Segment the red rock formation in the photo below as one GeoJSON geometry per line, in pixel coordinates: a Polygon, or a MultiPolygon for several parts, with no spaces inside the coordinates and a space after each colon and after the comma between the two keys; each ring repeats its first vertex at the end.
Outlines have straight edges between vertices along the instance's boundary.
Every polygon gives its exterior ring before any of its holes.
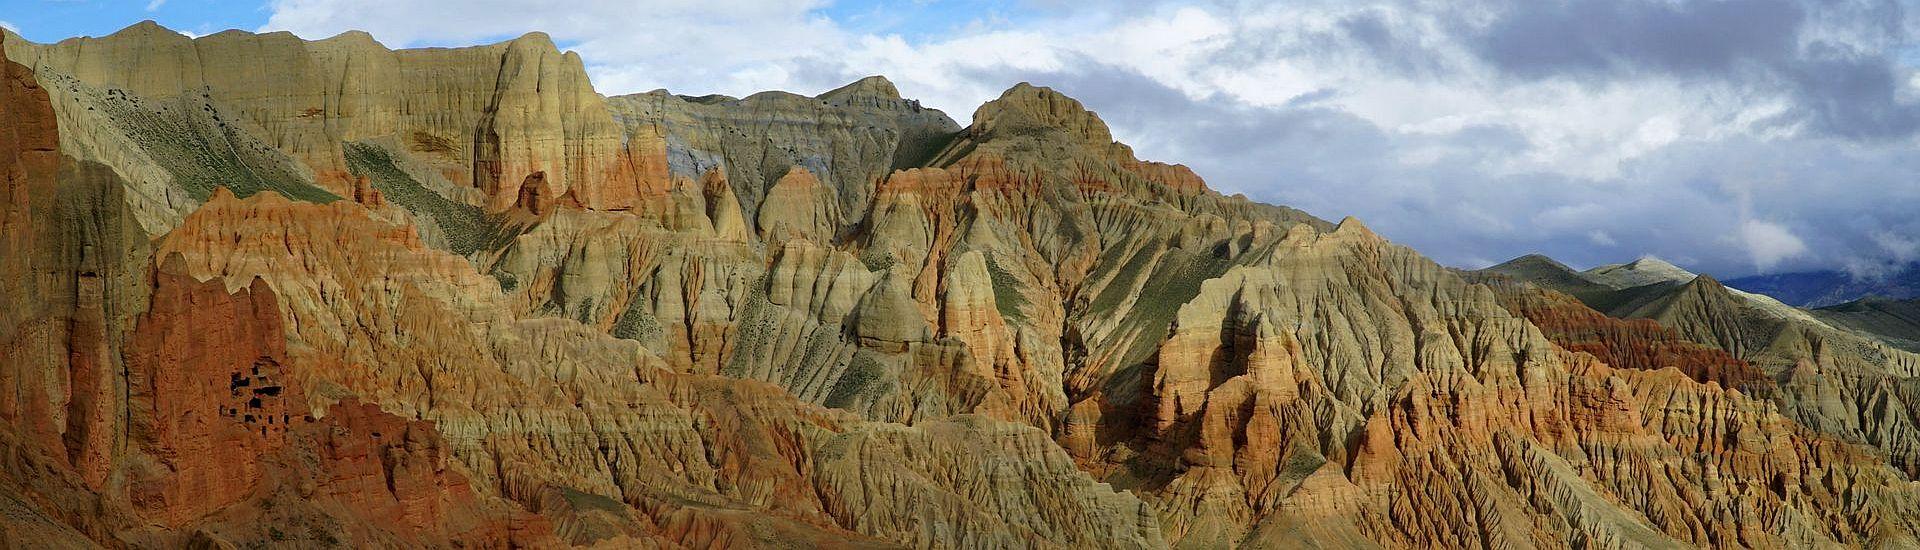
{"type": "Polygon", "coordinates": [[[563,192],[557,192],[547,183],[544,172],[537,172],[529,176],[519,187],[518,196],[513,206],[537,215],[546,214],[558,208],[584,208],[576,189],[569,189],[563,192]]]}
{"type": "Polygon", "coordinates": [[[1763,371],[1721,349],[1697,344],[1652,320],[1612,318],[1593,310],[1571,296],[1501,280],[1487,280],[1503,306],[1513,313],[1526,318],[1557,344],[1571,351],[1590,353],[1601,362],[1617,368],[1656,370],[1672,367],[1700,382],[1715,382],[1726,388],[1763,393],[1771,392],[1772,381],[1763,371]]]}
{"type": "Polygon", "coordinates": [[[499,546],[512,541],[536,541],[546,537],[544,523],[525,512],[477,494],[455,466],[445,440],[430,423],[402,418],[353,399],[330,406],[317,421],[306,408],[306,395],[286,368],[285,331],[276,294],[260,279],[230,295],[219,280],[195,281],[176,255],[156,272],[152,308],[140,319],[127,353],[131,427],[129,437],[154,465],[131,470],[127,497],[147,518],[173,528],[208,519],[223,532],[245,532],[249,527],[229,524],[287,487],[319,505],[314,514],[344,516],[358,526],[344,534],[345,539],[400,540],[439,545],[456,540],[466,545],[499,546]]]}
{"type": "Polygon", "coordinates": [[[249,288],[230,295],[218,281],[200,282],[185,273],[178,257],[172,257],[156,275],[152,307],[141,318],[127,352],[131,438],[158,463],[153,470],[136,473],[128,491],[134,503],[156,521],[177,527],[252,496],[262,481],[262,455],[283,443],[287,427],[306,418],[304,403],[287,384],[280,367],[286,359],[279,309],[273,293],[259,279],[249,288]]]}
{"type": "MultiPolygon", "coordinates": [[[[46,365],[44,369],[0,369],[0,419],[21,431],[23,436],[50,452],[61,448],[59,420],[64,417],[63,404],[50,401],[45,397],[69,392],[61,383],[68,359],[64,342],[51,341],[60,338],[51,297],[43,293],[53,290],[44,275],[52,266],[45,265],[43,247],[49,232],[42,227],[52,222],[52,200],[59,161],[57,124],[47,91],[40,87],[31,69],[9,60],[0,65],[0,196],[7,200],[0,208],[0,281],[9,286],[0,295],[0,365],[46,365]]],[[[0,56],[6,51],[8,38],[0,37],[0,56]]]]}
{"type": "Polygon", "coordinates": [[[352,201],[371,207],[386,206],[386,201],[379,191],[371,185],[368,177],[361,176],[354,179],[352,201]]]}
{"type": "MultiPolygon", "coordinates": [[[[1338,225],[1211,192],[1185,167],[1140,161],[1082,104],[1048,89],[1019,85],[976,113],[974,127],[958,135],[875,78],[813,98],[771,93],[744,100],[647,94],[603,100],[586,88],[578,62],[535,34],[498,47],[388,52],[360,33],[315,43],[230,32],[192,42],[144,24],[116,38],[33,48],[50,66],[76,72],[54,95],[120,84],[154,96],[201,89],[207,110],[231,110],[352,200],[303,202],[267,192],[139,211],[159,234],[94,235],[148,191],[178,191],[145,160],[107,157],[58,181],[28,160],[37,146],[0,141],[8,204],[0,273],[29,281],[1,299],[0,351],[25,359],[0,368],[0,534],[27,523],[59,542],[407,547],[584,545],[717,547],[905,545],[920,547],[1439,547],[1912,546],[1920,529],[1920,492],[1867,441],[1907,441],[1900,414],[1784,413],[1751,366],[1646,323],[1612,321],[1554,295],[1476,285],[1347,219],[1338,225]],[[407,177],[380,181],[394,203],[332,169],[341,142],[378,143],[407,177]],[[257,60],[289,61],[292,85],[237,71],[178,70],[257,60]],[[411,223],[489,241],[485,250],[437,250],[411,223]],[[1875,431],[1856,438],[1816,422],[1839,418],[1875,431]],[[108,177],[146,170],[137,186],[108,177]],[[346,68],[299,61],[352,58],[346,68]],[[113,276],[139,265],[132,284],[113,276]]],[[[26,113],[7,137],[54,130],[27,73],[0,96],[26,113]]],[[[1897,378],[1860,381],[1848,400],[1902,408],[1897,378]]],[[[1828,375],[1829,361],[1798,368],[1789,383],[1828,375]]],[[[1701,334],[1745,337],[1743,325],[1717,324],[1701,334]]],[[[97,125],[77,99],[62,117],[97,125]]],[[[1826,357],[1865,353],[1812,341],[1826,357]]],[[[87,139],[133,139],[103,125],[87,139]]]]}
{"type": "Polygon", "coordinates": [[[349,400],[331,406],[309,432],[318,459],[316,497],[332,499],[355,513],[359,520],[425,541],[444,536],[469,545],[493,546],[518,538],[538,538],[546,528],[525,512],[515,511],[494,519],[475,512],[485,509],[482,497],[474,492],[467,478],[455,470],[452,454],[441,434],[428,422],[400,418],[372,404],[349,400]]]}

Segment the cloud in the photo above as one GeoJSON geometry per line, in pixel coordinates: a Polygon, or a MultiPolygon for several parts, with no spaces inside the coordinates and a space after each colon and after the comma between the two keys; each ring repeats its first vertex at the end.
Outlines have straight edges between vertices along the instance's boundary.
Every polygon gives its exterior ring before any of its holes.
{"type": "Polygon", "coordinates": [[[1754,62],[1790,57],[1800,30],[1806,19],[1803,6],[1791,0],[1731,0],[1700,2],[1678,2],[1643,0],[1578,0],[1562,2],[1515,1],[1483,29],[1469,30],[1466,37],[1475,52],[1501,70],[1530,78],[1570,74],[1581,75],[1652,72],[1683,76],[1733,73],[1754,62]]]}
{"type": "Polygon", "coordinates": [[[1863,255],[1847,258],[1842,265],[1842,269],[1856,279],[1872,281],[1883,280],[1889,276],[1904,272],[1920,259],[1920,239],[1890,230],[1873,230],[1868,233],[1868,240],[1885,254],[1879,255],[1863,255]]]}
{"type": "Polygon", "coordinates": [[[1119,3],[1024,2],[994,13],[966,14],[944,2],[902,7],[880,19],[820,0],[580,0],[561,10],[533,0],[494,0],[484,9],[451,9],[433,0],[275,0],[267,27],[317,39],[351,29],[367,30],[389,46],[466,44],[542,30],[583,56],[598,89],[611,95],[664,87],[683,93],[744,95],[771,88],[812,94],[873,73],[889,76],[902,91],[965,122],[974,108],[1020,80],[1054,86],[1092,106],[1144,158],[1189,164],[1219,190],[1302,208],[1327,218],[1357,215],[1383,234],[1454,266],[1542,251],[1575,265],[1611,263],[1653,253],[1723,277],[1754,272],[1910,261],[1875,235],[1920,235],[1919,173],[1920,73],[1896,58],[1920,44],[1920,13],[1903,0],[1491,0],[1468,4],[1402,0],[1258,2],[1133,0],[1119,3]],[[952,9],[938,17],[901,10],[952,9]]]}
{"type": "Polygon", "coordinates": [[[639,3],[613,0],[580,0],[561,7],[535,0],[496,0],[483,9],[451,6],[436,0],[274,0],[270,5],[272,12],[262,30],[287,30],[308,39],[324,38],[349,30],[365,30],[389,46],[454,45],[500,40],[532,31],[547,32],[565,47],[578,51],[591,63],[596,85],[603,91],[630,93],[656,87],[740,94],[790,84],[789,62],[802,52],[819,54],[844,49],[849,36],[815,11],[826,4],[819,0],[664,0],[639,3]]]}
{"type": "Polygon", "coordinates": [[[1900,234],[1889,231],[1882,230],[1869,233],[1869,238],[1883,250],[1889,254],[1891,260],[1901,263],[1908,263],[1920,259],[1920,238],[1900,234]]]}
{"type": "Polygon", "coordinates": [[[1763,270],[1767,270],[1783,261],[1807,252],[1807,247],[1804,241],[1780,224],[1757,220],[1748,220],[1740,227],[1740,238],[1757,267],[1763,270]]]}
{"type": "Polygon", "coordinates": [[[1743,93],[1784,96],[1795,108],[1773,122],[1806,124],[1813,130],[1853,139],[1912,135],[1920,126],[1920,105],[1903,96],[1903,85],[1887,54],[1886,46],[1913,38],[1899,23],[1908,18],[1902,5],[1894,2],[1857,2],[1866,8],[1849,16],[1847,7],[1795,0],[1728,0],[1675,2],[1663,0],[1577,0],[1566,2],[1519,2],[1501,12],[1489,26],[1464,33],[1476,54],[1503,73],[1530,79],[1568,77],[1590,83],[1609,84],[1628,78],[1655,76],[1693,82],[1715,79],[1733,82],[1743,93]],[[1814,11],[1825,12],[1817,21],[1814,11]]]}
{"type": "Polygon", "coordinates": [[[168,0],[150,0],[145,7],[145,11],[150,12],[154,12],[160,9],[168,0]]]}

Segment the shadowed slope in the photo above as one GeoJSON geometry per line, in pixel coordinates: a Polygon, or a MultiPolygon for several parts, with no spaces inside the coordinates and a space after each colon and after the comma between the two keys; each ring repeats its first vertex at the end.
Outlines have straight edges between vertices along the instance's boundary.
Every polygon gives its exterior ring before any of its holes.
{"type": "Polygon", "coordinates": [[[1757,309],[1706,280],[1654,284],[1632,302],[1665,325],[1604,318],[1559,294],[1462,277],[1346,218],[1338,223],[1213,192],[1188,168],[1137,159],[1083,103],[1025,83],[980,108],[964,130],[872,77],[812,98],[770,91],[743,99],[650,93],[602,100],[587,87],[578,60],[536,34],[491,47],[390,51],[357,32],[318,42],[236,32],[191,40],[142,25],[111,37],[25,48],[42,76],[17,71],[7,102],[28,106],[30,134],[62,129],[0,150],[10,192],[0,270],[46,298],[0,314],[0,344],[24,361],[0,365],[7,455],[0,484],[36,533],[142,547],[198,543],[340,545],[1059,548],[1256,547],[1793,547],[1914,545],[1920,499],[1904,472],[1910,452],[1900,355],[1869,357],[1842,338],[1757,309]],[[343,200],[320,202],[215,189],[203,197],[84,101],[29,90],[62,74],[93,88],[203,101],[343,200]],[[45,170],[48,150],[72,169],[45,170]]]}

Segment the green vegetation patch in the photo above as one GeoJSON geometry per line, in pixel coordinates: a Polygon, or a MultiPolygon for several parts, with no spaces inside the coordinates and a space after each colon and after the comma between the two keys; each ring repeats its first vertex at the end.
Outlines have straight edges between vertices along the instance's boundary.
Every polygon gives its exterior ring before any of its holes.
{"type": "MultiPolygon", "coordinates": [[[[1208,254],[1194,254],[1181,249],[1172,249],[1167,252],[1141,289],[1138,298],[1128,316],[1128,323],[1148,329],[1143,334],[1163,334],[1177,314],[1179,308],[1197,296],[1204,281],[1221,276],[1232,265],[1231,261],[1208,254]]],[[[1132,349],[1128,350],[1121,364],[1126,365],[1143,361],[1157,350],[1160,339],[1156,337],[1137,338],[1132,349]]]]}
{"type": "Polygon", "coordinates": [[[344,151],[349,170],[355,177],[363,177],[390,202],[408,210],[417,217],[426,218],[439,227],[451,252],[468,257],[476,252],[497,250],[507,247],[520,232],[506,222],[503,216],[488,213],[481,208],[449,199],[433,191],[398,168],[389,152],[376,145],[361,143],[347,143],[344,151]]]}
{"type": "Polygon", "coordinates": [[[1017,321],[1025,321],[1023,310],[1029,303],[1022,291],[1022,281],[1000,266],[990,253],[988,254],[986,263],[993,288],[997,308],[1002,317],[1017,321]]]}
{"type": "Polygon", "coordinates": [[[740,307],[733,337],[734,343],[734,353],[722,370],[723,375],[738,377],[749,371],[748,360],[763,359],[772,345],[772,338],[777,335],[778,321],[777,306],[770,301],[766,288],[768,284],[766,275],[761,275],[753,280],[740,307]]]}
{"type": "Polygon", "coordinates": [[[656,317],[647,308],[642,296],[636,296],[629,300],[627,307],[617,319],[611,329],[610,334],[615,337],[646,343],[654,343],[661,342],[664,336],[664,332],[656,317]]]}
{"type": "Polygon", "coordinates": [[[563,486],[556,486],[564,500],[576,510],[585,511],[596,510],[614,512],[625,512],[628,508],[621,502],[609,497],[585,492],[563,486]]]}
{"type": "Polygon", "coordinates": [[[827,407],[840,408],[844,409],[855,405],[858,398],[864,395],[874,395],[882,393],[896,375],[891,372],[888,366],[876,358],[876,353],[866,350],[856,352],[843,373],[823,403],[827,407]]]}
{"type": "Polygon", "coordinates": [[[867,248],[858,255],[859,259],[869,272],[876,273],[884,272],[897,262],[897,258],[892,254],[878,248],[867,248]]]}
{"type": "Polygon", "coordinates": [[[1097,315],[1107,315],[1115,312],[1132,292],[1133,287],[1153,259],[1156,248],[1149,246],[1139,248],[1126,262],[1120,265],[1117,272],[1100,291],[1091,304],[1090,313],[1097,315]]]}
{"type": "Polygon", "coordinates": [[[272,191],[290,199],[325,204],[341,198],[309,182],[295,170],[296,164],[282,153],[241,130],[208,102],[180,102],[156,109],[147,107],[141,100],[117,89],[108,89],[97,99],[109,118],[136,143],[163,169],[174,177],[176,184],[197,200],[207,200],[217,188],[224,186],[239,197],[247,197],[262,191],[272,191]]]}

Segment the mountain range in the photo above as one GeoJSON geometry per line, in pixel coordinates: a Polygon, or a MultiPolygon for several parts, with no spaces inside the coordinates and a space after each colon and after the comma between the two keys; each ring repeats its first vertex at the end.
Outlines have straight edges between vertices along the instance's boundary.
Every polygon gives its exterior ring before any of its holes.
{"type": "Polygon", "coordinates": [[[1865,299],[1892,300],[1904,300],[1920,298],[1920,266],[1910,266],[1890,274],[1878,277],[1859,277],[1841,271],[1814,271],[1751,276],[1727,280],[1728,285],[1748,291],[1770,295],[1786,303],[1801,307],[1827,307],[1865,299]]]}
{"type": "Polygon", "coordinates": [[[1139,159],[1086,104],[1025,82],[977,108],[965,127],[873,76],[812,97],[773,91],[743,97],[596,93],[579,58],[538,33],[487,46],[392,50],[357,31],[322,40],[229,31],[194,39],[145,22],[108,36],[40,44],[0,34],[0,547],[1455,548],[1920,547],[1920,355],[1912,351],[1914,309],[1888,302],[1811,312],[1649,259],[1582,272],[1537,255],[1476,272],[1446,268],[1348,218],[1335,222],[1213,191],[1187,167],[1139,159]]]}

